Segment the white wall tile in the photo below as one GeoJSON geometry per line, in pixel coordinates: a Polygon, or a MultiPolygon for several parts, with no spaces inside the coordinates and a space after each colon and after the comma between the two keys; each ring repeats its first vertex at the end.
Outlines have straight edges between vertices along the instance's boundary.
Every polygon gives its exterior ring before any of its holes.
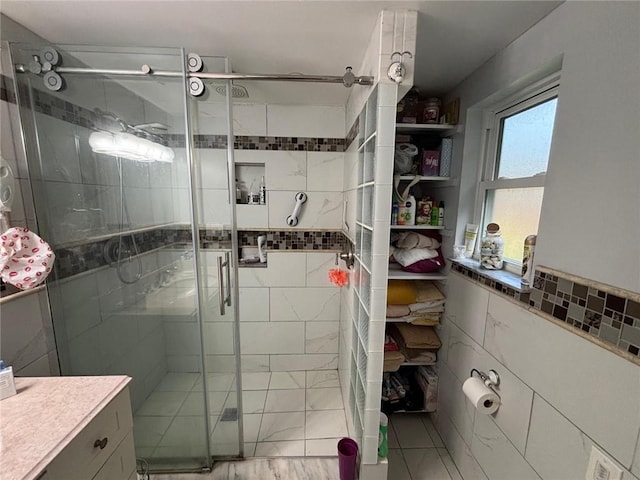
{"type": "Polygon", "coordinates": [[[200,343],[200,332],[197,323],[193,322],[165,322],[164,327],[166,342],[166,353],[169,355],[181,355],[198,351],[200,343]]]}
{"type": "Polygon", "coordinates": [[[340,152],[307,152],[307,191],[336,191],[343,192],[344,158],[344,153],[340,152]]]}
{"type": "Polygon", "coordinates": [[[240,325],[240,331],[241,351],[245,354],[283,354],[304,353],[305,341],[303,322],[245,322],[240,325]]]}
{"type": "Polygon", "coordinates": [[[511,478],[521,480],[540,480],[539,476],[520,454],[507,438],[487,415],[477,415],[474,427],[474,434],[471,448],[474,455],[486,474],[493,479],[504,479],[511,478]]]}
{"type": "Polygon", "coordinates": [[[236,211],[237,227],[241,229],[268,229],[268,205],[259,205],[237,204],[236,207],[236,211]]]}
{"type": "Polygon", "coordinates": [[[321,288],[270,288],[270,317],[272,321],[338,321],[340,317],[340,299],[339,290],[335,289],[321,288]]]}
{"type": "Polygon", "coordinates": [[[52,374],[49,361],[49,355],[45,353],[45,355],[25,366],[17,370],[14,370],[14,376],[23,376],[36,377],[51,376],[52,374]]]}
{"type": "Polygon", "coordinates": [[[577,426],[625,465],[631,465],[640,426],[640,378],[637,366],[571,333],[536,315],[524,310],[515,304],[491,293],[485,340],[485,346],[490,353],[577,426]],[[602,408],[602,405],[616,405],[616,408],[602,408]],[[594,377],[598,383],[598,388],[593,388],[594,377]]]}
{"type": "Polygon", "coordinates": [[[585,478],[587,464],[593,442],[555,409],[540,397],[535,395],[533,405],[530,430],[527,443],[526,458],[530,463],[544,479],[563,478],[585,478]]]}
{"type": "MultiPolygon", "coordinates": [[[[303,205],[298,216],[298,223],[295,229],[340,229],[342,224],[343,205],[341,192],[308,192],[307,200],[303,205]]],[[[275,191],[269,193],[268,203],[269,207],[269,227],[277,229],[286,228],[291,228],[286,222],[286,218],[290,216],[296,203],[295,199],[296,191],[275,191]]]]}
{"type": "Polygon", "coordinates": [[[289,190],[304,191],[307,189],[307,153],[302,151],[289,151],[280,150],[276,151],[261,151],[260,157],[265,164],[265,183],[268,194],[269,197],[272,190],[285,191],[289,190]]]}
{"type": "Polygon", "coordinates": [[[439,370],[438,383],[438,411],[448,416],[465,442],[470,446],[473,434],[473,425],[476,414],[476,410],[471,403],[462,392],[462,383],[451,372],[447,366],[443,365],[439,370]]]}
{"type": "Polygon", "coordinates": [[[338,353],[338,344],[339,322],[310,322],[305,325],[305,353],[338,353]]]}
{"type": "Polygon", "coordinates": [[[298,287],[305,284],[306,276],[306,255],[303,253],[276,252],[271,250],[268,255],[267,268],[239,268],[239,285],[242,287],[298,287]]]}
{"type": "Polygon", "coordinates": [[[230,225],[231,221],[229,198],[229,192],[226,190],[208,189],[206,188],[201,190],[201,202],[200,215],[206,225],[230,225]]]}
{"type": "MultiPolygon", "coordinates": [[[[457,327],[451,323],[449,335],[448,365],[461,384],[469,377],[472,367],[487,372],[492,369],[496,370],[501,378],[500,386],[495,389],[501,397],[501,407],[494,416],[496,422],[520,452],[524,453],[533,393],[531,389],[457,327]]],[[[464,398],[461,388],[453,395],[464,398]]],[[[464,433],[459,428],[460,434],[464,433]]]]}
{"type": "Polygon", "coordinates": [[[255,288],[239,287],[239,308],[240,320],[241,322],[250,321],[252,322],[269,321],[269,288],[255,288]]]}
{"type": "Polygon", "coordinates": [[[230,355],[234,353],[234,334],[233,323],[227,322],[210,322],[203,325],[203,330],[205,353],[208,354],[228,354],[230,355]]]}
{"type": "Polygon", "coordinates": [[[38,293],[11,300],[1,306],[2,312],[0,316],[0,349],[2,353],[2,358],[8,366],[12,366],[16,371],[32,363],[47,353],[47,342],[42,313],[38,293]]]}
{"type": "Polygon", "coordinates": [[[200,187],[210,189],[221,189],[226,190],[228,187],[228,176],[227,153],[227,149],[197,149],[194,153],[197,159],[200,169],[200,187]]]}
{"type": "Polygon", "coordinates": [[[329,106],[274,105],[267,105],[267,136],[306,137],[344,138],[345,132],[345,112],[343,107],[329,106]]]}
{"type": "Polygon", "coordinates": [[[489,297],[489,292],[464,278],[458,274],[452,273],[447,280],[447,292],[446,313],[449,318],[478,344],[483,345],[487,309],[489,297]]]}
{"type": "MultiPolygon", "coordinates": [[[[306,287],[330,287],[334,289],[338,288],[329,281],[328,273],[332,268],[337,268],[335,264],[336,256],[336,252],[325,253],[317,252],[312,253],[306,253],[307,261],[307,276],[306,287]]],[[[344,267],[344,263],[340,261],[338,267],[344,267]]]]}
{"type": "Polygon", "coordinates": [[[270,356],[271,371],[292,371],[315,370],[335,370],[338,365],[338,354],[318,354],[296,355],[281,355],[277,354],[270,356]]]}
{"type": "Polygon", "coordinates": [[[254,103],[236,103],[234,102],[232,106],[233,118],[233,135],[263,136],[267,136],[266,113],[266,105],[254,103]]]}

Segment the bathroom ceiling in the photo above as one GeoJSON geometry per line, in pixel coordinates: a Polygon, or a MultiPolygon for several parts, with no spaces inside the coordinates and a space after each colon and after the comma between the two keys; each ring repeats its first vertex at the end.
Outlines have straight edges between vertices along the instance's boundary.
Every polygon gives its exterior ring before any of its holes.
{"type": "MultiPolygon", "coordinates": [[[[292,73],[342,75],[347,64],[357,69],[363,56],[379,11],[383,9],[409,8],[419,10],[416,83],[429,93],[441,94],[451,89],[477,68],[559,5],[560,1],[342,1],[299,0],[295,1],[216,1],[166,1],[140,0],[134,1],[2,0],[1,11],[53,43],[142,47],[153,46],[184,47],[201,55],[221,55],[229,57],[234,71],[250,73],[292,73]]],[[[249,90],[249,101],[281,103],[344,105],[349,91],[340,85],[253,82],[242,82],[249,90]]],[[[154,96],[147,83],[145,96],[154,96]]]]}

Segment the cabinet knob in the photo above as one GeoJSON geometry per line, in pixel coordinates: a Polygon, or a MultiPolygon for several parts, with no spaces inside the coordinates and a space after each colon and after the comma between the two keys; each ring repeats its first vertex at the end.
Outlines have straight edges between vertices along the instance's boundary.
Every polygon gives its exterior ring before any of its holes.
{"type": "Polygon", "coordinates": [[[108,442],[108,438],[106,437],[102,438],[104,439],[99,439],[95,440],[94,444],[94,448],[100,448],[101,450],[105,448],[108,442]]]}

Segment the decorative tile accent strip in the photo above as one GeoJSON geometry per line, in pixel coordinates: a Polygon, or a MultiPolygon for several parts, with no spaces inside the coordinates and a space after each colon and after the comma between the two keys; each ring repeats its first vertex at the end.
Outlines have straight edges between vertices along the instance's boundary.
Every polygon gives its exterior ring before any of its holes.
{"type": "Polygon", "coordinates": [[[478,269],[464,264],[459,261],[451,261],[451,270],[458,272],[479,283],[511,297],[517,300],[527,303],[529,302],[529,291],[524,291],[513,287],[513,282],[509,282],[509,279],[505,278],[504,271],[490,271],[482,272],[478,269]]]}
{"type": "Polygon", "coordinates": [[[491,277],[497,271],[480,271],[457,260],[451,262],[451,270],[466,276],[480,284],[485,285],[524,303],[523,307],[535,313],[538,311],[564,323],[568,329],[621,356],[640,365],[640,293],[632,292],[542,266],[536,268],[533,288],[527,292],[517,290],[491,277]]]}
{"type": "Polygon", "coordinates": [[[355,120],[348,133],[345,140],[345,150],[347,150],[350,146],[353,141],[358,137],[359,129],[359,118],[358,116],[355,120]]]}
{"type": "Polygon", "coordinates": [[[640,294],[627,291],[543,267],[535,271],[534,285],[529,302],[530,306],[595,337],[616,347],[622,351],[640,358],[640,294]]]}
{"type": "MultiPolygon", "coordinates": [[[[234,149],[239,150],[268,150],[291,151],[307,151],[340,152],[344,152],[344,139],[340,138],[291,137],[257,136],[234,136],[234,149]]],[[[223,149],[227,148],[227,137],[224,135],[194,135],[194,148],[202,148],[223,149]]],[[[170,146],[176,148],[183,148],[185,144],[185,139],[184,135],[171,134],[164,136],[170,146]]]]}
{"type": "MultiPolygon", "coordinates": [[[[118,242],[119,235],[115,234],[110,238],[79,245],[67,247],[54,248],[57,257],[53,271],[54,278],[61,279],[108,265],[104,252],[108,242],[118,242]]],[[[151,250],[178,243],[186,243],[191,241],[190,231],[183,229],[175,229],[159,228],[135,233],[131,235],[123,235],[122,242],[125,249],[133,251],[132,237],[135,237],[137,249],[141,254],[151,250]]]]}
{"type": "MultiPolygon", "coordinates": [[[[330,231],[239,231],[239,246],[256,246],[258,235],[267,234],[267,250],[342,250],[346,239],[342,232],[330,231]]],[[[108,242],[118,242],[119,235],[115,234],[109,238],[78,245],[54,248],[57,256],[53,276],[59,280],[108,265],[104,252],[108,242]]],[[[163,247],[180,246],[189,249],[192,242],[191,229],[186,225],[176,225],[173,229],[165,227],[134,233],[137,248],[140,254],[163,247]]],[[[231,249],[231,230],[204,229],[200,229],[200,249],[205,250],[231,249]]],[[[132,236],[125,233],[122,240],[125,249],[133,251],[132,236]]]]}
{"type": "MultiPolygon", "coordinates": [[[[247,150],[315,151],[320,152],[343,152],[345,148],[345,139],[341,138],[252,136],[234,136],[234,149],[247,150]]],[[[31,106],[31,94],[33,98],[33,104],[35,111],[73,124],[92,129],[99,123],[98,115],[93,111],[81,106],[65,101],[53,94],[23,86],[20,90],[21,103],[27,107],[31,106]]],[[[227,135],[194,135],[194,147],[204,149],[227,149],[227,135]]],[[[185,148],[185,134],[165,134],[156,136],[160,142],[165,143],[172,148],[185,148]]],[[[10,78],[3,75],[1,79],[0,96],[2,100],[15,102],[15,95],[12,90],[13,82],[10,78]]]]}
{"type": "Polygon", "coordinates": [[[16,100],[15,91],[13,85],[13,80],[5,75],[0,74],[0,100],[15,104],[16,100]]]}
{"type": "Polygon", "coordinates": [[[239,246],[257,246],[257,236],[262,235],[267,235],[267,250],[342,250],[346,242],[346,238],[341,231],[239,231],[239,246]]]}

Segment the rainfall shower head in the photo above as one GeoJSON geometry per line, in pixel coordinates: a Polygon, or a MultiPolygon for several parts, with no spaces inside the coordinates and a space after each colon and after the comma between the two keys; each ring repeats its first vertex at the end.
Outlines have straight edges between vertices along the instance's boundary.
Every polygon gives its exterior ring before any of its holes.
{"type": "MultiPolygon", "coordinates": [[[[232,87],[232,98],[248,98],[249,94],[246,87],[239,85],[234,84],[232,87]]],[[[226,85],[220,85],[215,87],[215,91],[222,96],[226,96],[226,85]]]]}

